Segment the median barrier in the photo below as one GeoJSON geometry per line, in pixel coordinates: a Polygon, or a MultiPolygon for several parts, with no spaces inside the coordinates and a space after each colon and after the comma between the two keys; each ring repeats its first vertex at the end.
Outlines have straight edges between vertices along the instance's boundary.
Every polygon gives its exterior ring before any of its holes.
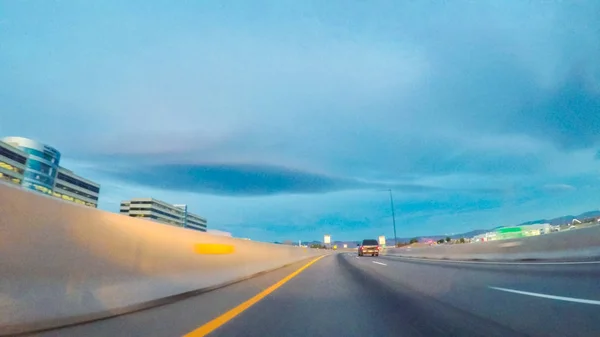
{"type": "Polygon", "coordinates": [[[518,239],[490,241],[486,242],[446,245],[439,245],[428,247],[415,248],[411,247],[393,248],[387,249],[384,255],[418,258],[458,260],[518,261],[529,260],[595,260],[600,259],[600,226],[591,227],[522,238],[518,239]]]}
{"type": "Polygon", "coordinates": [[[257,242],[214,235],[85,207],[48,196],[0,183],[0,335],[29,332],[104,318],[161,304],[161,299],[173,299],[186,294],[192,294],[228,284],[327,252],[321,250],[257,242]]]}

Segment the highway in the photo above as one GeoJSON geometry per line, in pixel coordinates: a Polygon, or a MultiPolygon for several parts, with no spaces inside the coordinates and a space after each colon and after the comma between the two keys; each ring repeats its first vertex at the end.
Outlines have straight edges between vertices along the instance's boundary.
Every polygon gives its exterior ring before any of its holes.
{"type": "Polygon", "coordinates": [[[212,329],[208,336],[528,336],[600,336],[600,263],[551,263],[545,264],[523,263],[510,264],[419,261],[387,256],[358,258],[355,253],[339,253],[323,257],[296,274],[309,260],[298,263],[216,290],[170,304],[91,323],[36,334],[36,336],[201,336],[212,329]],[[279,282],[276,289],[268,288],[279,282]],[[251,299],[251,303],[242,304],[251,299]]]}

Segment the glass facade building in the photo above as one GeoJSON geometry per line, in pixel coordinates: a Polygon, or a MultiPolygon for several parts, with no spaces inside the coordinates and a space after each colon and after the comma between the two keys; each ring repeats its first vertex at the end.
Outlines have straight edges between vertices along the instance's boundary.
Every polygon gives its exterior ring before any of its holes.
{"type": "MultiPolygon", "coordinates": [[[[52,147],[30,139],[21,137],[7,137],[2,139],[0,150],[0,169],[12,169],[13,173],[8,180],[21,185],[26,188],[65,200],[92,207],[97,207],[100,189],[100,185],[77,175],[70,171],[59,166],[61,155],[59,151],[52,147]],[[19,174],[17,177],[14,173],[19,174]]],[[[6,172],[2,171],[4,180],[7,180],[6,172]]]]}
{"type": "Polygon", "coordinates": [[[30,139],[19,137],[7,137],[2,140],[8,144],[19,149],[28,155],[22,186],[34,190],[51,195],[58,169],[60,160],[60,152],[51,147],[30,139]]]}
{"type": "Polygon", "coordinates": [[[136,198],[121,202],[120,207],[120,214],[126,215],[132,217],[144,218],[155,222],[206,232],[207,230],[207,220],[195,214],[188,212],[187,205],[174,205],[158,200],[151,198],[136,198]]]}

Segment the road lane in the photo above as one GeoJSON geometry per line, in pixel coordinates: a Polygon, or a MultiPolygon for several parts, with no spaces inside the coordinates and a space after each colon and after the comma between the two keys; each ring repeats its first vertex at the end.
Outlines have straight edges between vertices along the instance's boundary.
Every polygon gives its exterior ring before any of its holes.
{"type": "Polygon", "coordinates": [[[575,303],[508,293],[489,288],[496,287],[563,297],[586,299],[593,301],[600,300],[600,264],[529,264],[465,263],[425,261],[417,261],[395,257],[379,257],[389,265],[385,268],[377,268],[364,259],[353,261],[362,268],[368,269],[400,288],[410,289],[414,292],[475,314],[485,319],[491,320],[520,332],[536,336],[600,336],[600,323],[596,318],[600,308],[594,305],[575,303]]]}
{"type": "Polygon", "coordinates": [[[487,321],[469,313],[441,303],[433,299],[417,296],[403,289],[396,288],[374,273],[367,273],[365,269],[353,264],[358,261],[362,264],[368,264],[370,268],[386,268],[372,263],[377,258],[364,258],[356,259],[346,254],[339,254],[319,261],[314,267],[292,280],[278,291],[215,332],[212,336],[395,336],[520,336],[517,332],[507,329],[492,321],[487,321]]]}
{"type": "MultiPolygon", "coordinates": [[[[596,319],[600,306],[556,300],[549,297],[566,297],[593,301],[600,300],[599,280],[600,276],[600,264],[524,265],[468,264],[408,260],[395,257],[356,257],[356,253],[342,253],[324,257],[208,336],[373,336],[586,336],[600,335],[600,323],[596,319]],[[550,295],[546,298],[497,290],[492,287],[550,295]]],[[[302,266],[307,261],[265,275],[173,304],[90,324],[38,334],[42,336],[102,336],[111,335],[146,336],[181,336],[192,331],[271,286],[302,266]]]]}

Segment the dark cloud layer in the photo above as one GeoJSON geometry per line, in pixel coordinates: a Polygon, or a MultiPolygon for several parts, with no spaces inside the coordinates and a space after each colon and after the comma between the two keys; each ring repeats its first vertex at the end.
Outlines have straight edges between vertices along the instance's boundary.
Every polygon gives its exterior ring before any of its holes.
{"type": "Polygon", "coordinates": [[[335,191],[362,187],[360,183],[350,180],[274,166],[241,164],[208,164],[186,165],[175,164],[150,166],[140,169],[130,168],[114,172],[116,176],[127,181],[148,186],[172,190],[214,194],[246,196],[251,195],[268,195],[284,193],[318,193],[335,191]]]}
{"type": "MultiPolygon", "coordinates": [[[[371,182],[348,178],[331,176],[278,166],[255,164],[178,164],[139,166],[124,166],[103,172],[126,182],[156,188],[205,194],[236,196],[256,196],[282,194],[303,194],[322,193],[349,190],[364,190],[391,189],[408,193],[435,193],[449,190],[440,187],[409,183],[393,183],[371,182]]],[[[454,192],[483,194],[490,193],[497,193],[499,190],[482,188],[466,189],[453,189],[454,192]]]]}

